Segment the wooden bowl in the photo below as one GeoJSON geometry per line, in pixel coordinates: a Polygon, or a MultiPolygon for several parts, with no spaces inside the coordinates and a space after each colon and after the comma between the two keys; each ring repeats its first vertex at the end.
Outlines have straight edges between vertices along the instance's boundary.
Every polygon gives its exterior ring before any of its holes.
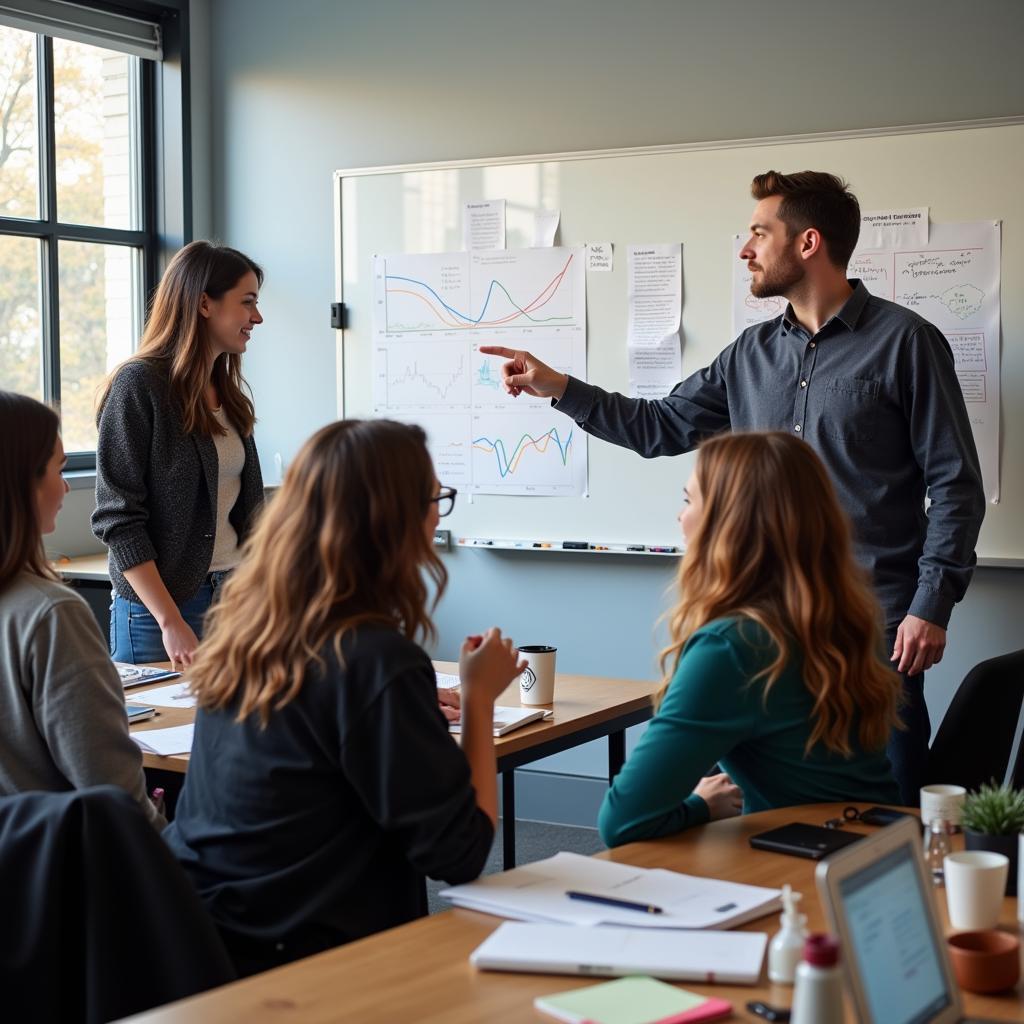
{"type": "Polygon", "coordinates": [[[1016,984],[1020,975],[1019,951],[1020,943],[1015,936],[996,930],[985,930],[955,933],[947,941],[954,974],[962,989],[976,993],[991,993],[1010,988],[1016,984]]]}

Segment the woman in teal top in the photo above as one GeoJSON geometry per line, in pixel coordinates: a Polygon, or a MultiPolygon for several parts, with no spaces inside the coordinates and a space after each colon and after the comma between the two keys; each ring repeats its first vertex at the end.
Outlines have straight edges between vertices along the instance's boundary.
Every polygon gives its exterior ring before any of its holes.
{"type": "Polygon", "coordinates": [[[661,654],[666,677],[655,699],[656,714],[604,799],[598,819],[602,837],[609,846],[676,833],[691,826],[734,814],[814,802],[853,801],[892,804],[900,799],[884,749],[891,729],[896,728],[900,680],[882,661],[881,615],[865,574],[855,563],[849,525],[819,458],[803,441],[782,432],[724,434],[703,444],[679,519],[688,547],[680,569],[680,601],[669,616],[670,645],[661,654]],[[725,772],[704,777],[716,762],[725,772]]]}

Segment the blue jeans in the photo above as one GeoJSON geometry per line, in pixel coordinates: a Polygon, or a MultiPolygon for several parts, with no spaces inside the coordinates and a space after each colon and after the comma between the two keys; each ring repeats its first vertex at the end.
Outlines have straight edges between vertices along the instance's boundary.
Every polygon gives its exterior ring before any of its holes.
{"type": "MultiPolygon", "coordinates": [[[[161,630],[155,618],[143,604],[126,599],[115,593],[112,597],[110,620],[110,652],[114,661],[138,664],[169,660],[163,645],[161,630]]],[[[195,595],[178,606],[183,618],[199,639],[202,640],[205,615],[217,597],[221,586],[228,574],[224,572],[210,573],[195,595]]]]}

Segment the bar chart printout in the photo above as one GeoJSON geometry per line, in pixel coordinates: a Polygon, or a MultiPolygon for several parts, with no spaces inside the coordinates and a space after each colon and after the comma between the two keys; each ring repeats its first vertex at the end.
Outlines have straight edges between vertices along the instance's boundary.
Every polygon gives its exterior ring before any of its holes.
{"type": "Polygon", "coordinates": [[[552,411],[549,401],[522,395],[512,399],[501,385],[501,359],[480,353],[482,344],[527,350],[561,371],[586,380],[586,301],[583,250],[576,248],[537,249],[381,256],[374,257],[374,338],[373,401],[375,414],[422,425],[426,433],[440,480],[472,493],[572,496],[587,493],[587,439],[570,420],[552,411]]]}

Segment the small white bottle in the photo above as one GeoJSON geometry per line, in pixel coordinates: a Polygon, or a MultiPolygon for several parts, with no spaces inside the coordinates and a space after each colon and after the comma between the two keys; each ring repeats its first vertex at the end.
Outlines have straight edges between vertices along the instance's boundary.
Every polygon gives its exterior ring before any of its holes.
{"type": "Polygon", "coordinates": [[[839,945],[837,940],[829,935],[818,933],[809,936],[805,944],[803,958],[797,968],[790,1024],[840,1024],[844,1019],[843,985],[839,962],[839,945]]]}
{"type": "Polygon", "coordinates": [[[807,916],[797,912],[797,904],[802,898],[802,894],[793,891],[789,884],[784,884],[782,892],[783,912],[780,919],[780,929],[772,939],[769,948],[768,976],[773,983],[794,984],[797,966],[801,960],[808,933],[806,926],[807,916]]]}

